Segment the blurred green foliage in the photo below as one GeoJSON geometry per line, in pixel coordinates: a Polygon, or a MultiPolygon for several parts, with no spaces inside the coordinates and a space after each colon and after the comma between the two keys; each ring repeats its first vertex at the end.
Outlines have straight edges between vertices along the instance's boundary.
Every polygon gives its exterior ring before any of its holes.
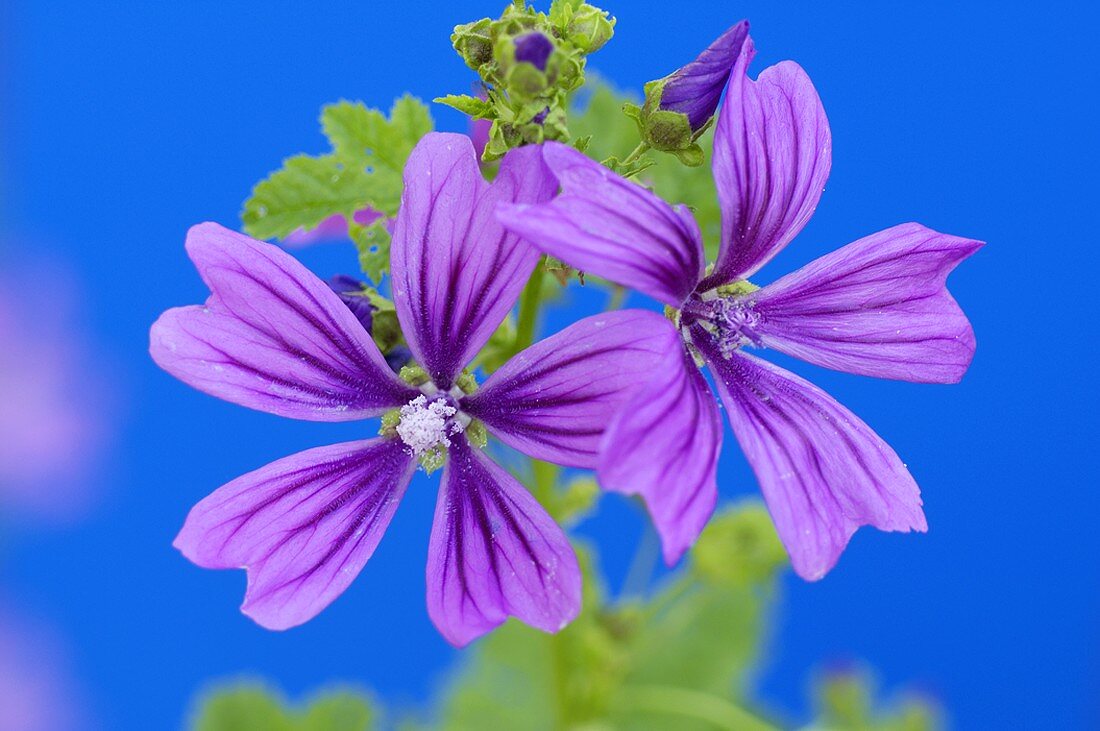
{"type": "Polygon", "coordinates": [[[371,700],[363,692],[349,689],[336,689],[321,694],[300,710],[290,706],[273,690],[258,682],[240,682],[214,692],[202,701],[191,725],[192,731],[369,731],[375,728],[376,718],[371,700]]]}
{"type": "MultiPolygon", "coordinates": [[[[797,728],[754,700],[752,683],[765,653],[769,619],[778,599],[778,586],[787,558],[762,503],[750,500],[723,509],[706,528],[686,563],[645,596],[613,598],[603,578],[593,549],[577,544],[585,580],[583,611],[575,621],[556,635],[546,634],[512,621],[478,642],[452,674],[433,706],[396,723],[404,731],[480,731],[500,729],[531,731],[632,731],[736,729],[742,731],[797,728]]],[[[191,729],[197,731],[366,731],[377,724],[376,705],[365,695],[349,691],[329,692],[298,711],[262,685],[235,685],[204,699],[191,729]]],[[[847,731],[928,731],[939,727],[939,714],[926,702],[911,699],[896,707],[877,708],[869,673],[828,674],[816,688],[816,721],[805,729],[847,731]]]]}

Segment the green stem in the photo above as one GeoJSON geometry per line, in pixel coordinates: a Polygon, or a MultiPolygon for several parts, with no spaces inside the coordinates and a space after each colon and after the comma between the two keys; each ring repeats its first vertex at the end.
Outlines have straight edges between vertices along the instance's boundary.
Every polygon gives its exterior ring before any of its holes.
{"type": "Polygon", "coordinates": [[[625,159],[620,162],[620,166],[626,166],[633,162],[650,149],[649,144],[642,140],[638,145],[625,159]]]}
{"type": "Polygon", "coordinates": [[[528,347],[533,343],[542,296],[545,273],[542,259],[525,286],[520,299],[515,340],[512,355],[518,353],[528,347]]]}
{"type": "Polygon", "coordinates": [[[625,301],[627,290],[622,286],[616,284],[612,286],[611,291],[605,310],[609,312],[620,309],[625,301]]]}
{"type": "Polygon", "coordinates": [[[696,719],[713,724],[716,728],[734,731],[776,731],[776,727],[763,721],[750,712],[723,698],[703,692],[666,686],[645,685],[626,687],[620,690],[617,701],[624,709],[649,711],[696,719]]]}

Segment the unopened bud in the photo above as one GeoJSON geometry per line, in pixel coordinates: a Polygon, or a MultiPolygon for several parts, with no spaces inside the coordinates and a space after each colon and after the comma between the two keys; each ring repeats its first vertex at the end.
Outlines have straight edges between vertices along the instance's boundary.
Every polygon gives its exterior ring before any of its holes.
{"type": "Polygon", "coordinates": [[[607,12],[588,4],[584,4],[575,10],[568,24],[566,33],[571,43],[586,54],[595,53],[613,37],[616,19],[610,17],[607,12]]]}
{"type": "Polygon", "coordinates": [[[469,67],[476,70],[486,63],[492,60],[493,52],[493,44],[491,36],[492,21],[487,18],[475,22],[456,26],[451,37],[453,46],[469,67]]]}
{"type": "Polygon", "coordinates": [[[704,128],[714,114],[731,72],[743,48],[751,54],[751,42],[748,37],[748,21],[741,21],[724,33],[699,55],[695,60],[664,78],[647,86],[647,108],[654,102],[657,109],[682,113],[686,115],[692,131],[697,133],[704,128]],[[658,95],[656,99],[650,100],[650,88],[658,95]]]}

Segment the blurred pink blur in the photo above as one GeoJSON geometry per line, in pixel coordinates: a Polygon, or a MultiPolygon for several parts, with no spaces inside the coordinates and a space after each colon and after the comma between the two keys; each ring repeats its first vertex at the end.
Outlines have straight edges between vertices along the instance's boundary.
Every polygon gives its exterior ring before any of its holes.
{"type": "Polygon", "coordinates": [[[65,654],[55,636],[44,628],[0,607],[0,731],[75,731],[88,727],[84,701],[69,675],[65,654]]]}
{"type": "Polygon", "coordinates": [[[96,475],[114,423],[113,403],[103,367],[90,340],[80,308],[81,296],[76,280],[57,265],[13,266],[6,264],[0,277],[0,516],[16,515],[62,522],[83,516],[93,498],[96,475]]]}

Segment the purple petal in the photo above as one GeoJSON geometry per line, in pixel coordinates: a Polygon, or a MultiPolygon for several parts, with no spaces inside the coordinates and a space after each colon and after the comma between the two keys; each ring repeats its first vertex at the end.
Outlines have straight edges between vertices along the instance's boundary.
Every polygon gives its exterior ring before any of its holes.
{"type": "Polygon", "coordinates": [[[733,430],[759,480],[766,503],[797,573],[808,581],[822,578],[835,564],[855,530],[864,524],[891,531],[927,530],[918,487],[894,451],[861,420],[820,389],[793,374],[742,352],[723,359],[699,328],[696,340],[711,366],[733,430]]]}
{"type": "Polygon", "coordinates": [[[283,459],[241,477],[219,489],[194,507],[174,544],[189,560],[205,568],[246,568],[249,584],[241,610],[265,628],[281,630],[300,625],[318,614],[348,587],[374,552],[405,491],[416,464],[398,440],[376,439],[313,449],[283,459]]]}
{"type": "Polygon", "coordinates": [[[975,350],[975,336],[967,319],[945,287],[946,277],[955,266],[982,246],[980,242],[939,233],[914,223],[897,226],[861,239],[819,259],[750,296],[759,324],[753,329],[762,344],[818,365],[859,374],[921,382],[956,383],[968,368],[975,350]]]}
{"type": "Polygon", "coordinates": [[[518,36],[514,38],[515,50],[515,61],[530,63],[541,71],[545,71],[548,60],[554,49],[554,44],[545,34],[536,31],[518,36]]]}
{"type": "Polygon", "coordinates": [[[152,327],[150,353],[158,365],[181,380],[206,393],[254,409],[288,417],[316,421],[346,421],[370,417],[408,401],[418,393],[395,377],[368,333],[333,291],[284,251],[208,222],[190,229],[186,249],[212,293],[205,305],[176,308],[165,312],[152,327]]]}
{"type": "Polygon", "coordinates": [[[795,63],[787,60],[765,70],[755,82],[747,78],[747,67],[755,52],[750,38],[743,45],[717,125],[713,164],[714,175],[722,212],[723,228],[720,249],[714,272],[707,279],[705,286],[714,286],[752,275],[776,254],[803,228],[817,205],[831,167],[831,134],[822,104],[806,73],[795,63]]]}
{"type": "Polygon", "coordinates": [[[557,632],[578,615],[581,599],[581,577],[576,557],[563,531],[517,480],[460,437],[453,441],[437,504],[429,548],[427,572],[429,615],[446,639],[459,648],[504,622],[510,615],[545,632],[557,632]]]}
{"type": "Polygon", "coordinates": [[[705,263],[699,230],[690,212],[682,206],[672,207],[648,190],[619,176],[570,147],[550,141],[543,146],[545,161],[561,183],[562,193],[548,204],[501,206],[497,214],[505,226],[547,253],[576,268],[638,290],[672,306],[679,306],[695,287],[702,274],[705,263]]]}
{"type": "MultiPolygon", "coordinates": [[[[293,248],[299,248],[318,243],[347,240],[349,236],[347,222],[343,214],[335,214],[319,222],[317,226],[312,229],[299,228],[288,235],[282,240],[283,245],[293,248]]],[[[382,213],[371,208],[365,208],[355,212],[352,220],[361,225],[366,226],[383,217],[382,213]]]]}
{"type": "Polygon", "coordinates": [[[525,147],[508,152],[491,187],[482,179],[470,138],[460,134],[430,133],[417,144],[405,168],[405,185],[391,249],[394,300],[401,324],[416,360],[425,368],[439,386],[445,388],[482,347],[512,307],[538,259],[538,252],[502,227],[492,214],[499,202],[541,202],[555,193],[555,181],[543,164],[537,147],[525,147]]]}
{"type": "Polygon", "coordinates": [[[694,60],[666,78],[660,101],[660,109],[679,112],[687,114],[692,130],[700,130],[714,114],[735,62],[748,35],[749,24],[744,20],[730,28],[717,39],[694,60]]]}
{"type": "Polygon", "coordinates": [[[667,319],[654,312],[626,310],[589,317],[517,354],[492,375],[480,390],[463,401],[463,411],[481,420],[503,442],[532,457],[570,466],[596,468],[600,439],[609,421],[634,391],[649,378],[664,352],[679,345],[667,319]]]}
{"type": "Polygon", "coordinates": [[[677,561],[698,536],[713,512],[717,499],[716,468],[722,440],[722,425],[715,400],[702,375],[680,342],[679,334],[669,324],[668,329],[674,341],[666,350],[650,380],[627,404],[608,426],[601,449],[598,478],[605,489],[623,493],[640,495],[644,500],[661,540],[665,560],[670,566],[677,561]]]}

